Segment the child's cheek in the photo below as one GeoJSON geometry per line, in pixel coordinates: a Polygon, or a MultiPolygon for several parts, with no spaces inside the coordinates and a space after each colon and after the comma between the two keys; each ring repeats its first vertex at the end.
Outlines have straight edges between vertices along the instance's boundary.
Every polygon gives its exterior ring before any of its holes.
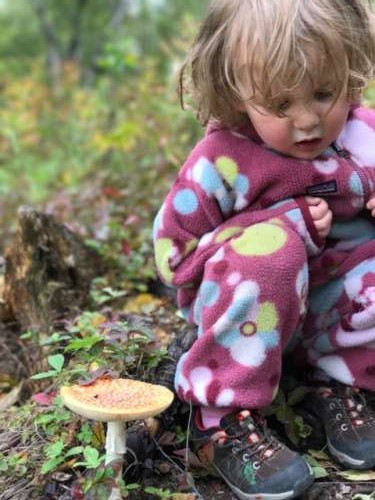
{"type": "Polygon", "coordinates": [[[289,134],[287,128],[280,124],[271,122],[268,126],[263,129],[263,137],[264,141],[271,147],[276,150],[282,152],[284,148],[290,144],[290,139],[289,134]]]}

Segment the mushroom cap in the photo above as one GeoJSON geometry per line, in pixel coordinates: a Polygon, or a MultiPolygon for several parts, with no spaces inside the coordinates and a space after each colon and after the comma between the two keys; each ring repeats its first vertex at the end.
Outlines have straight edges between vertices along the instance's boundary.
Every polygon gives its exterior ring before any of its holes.
{"type": "Polygon", "coordinates": [[[63,403],[71,410],[76,413],[89,419],[108,422],[121,420],[126,421],[141,419],[159,414],[163,411],[172,403],[174,396],[173,392],[163,386],[143,382],[130,379],[122,379],[98,378],[95,382],[89,385],[81,385],[63,386],[60,391],[63,403]]]}

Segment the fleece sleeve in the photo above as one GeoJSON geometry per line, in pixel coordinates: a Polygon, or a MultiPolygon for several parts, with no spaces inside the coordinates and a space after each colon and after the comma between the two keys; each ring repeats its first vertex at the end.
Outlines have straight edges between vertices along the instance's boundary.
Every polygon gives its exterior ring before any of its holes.
{"type": "MultiPolygon", "coordinates": [[[[363,207],[375,194],[375,110],[362,107],[357,107],[352,112],[346,126],[337,141],[339,147],[343,152],[348,152],[355,172],[350,178],[349,189],[357,196],[357,200],[363,198],[363,207]]],[[[360,201],[357,201],[358,206],[360,201]]]]}
{"type": "Polygon", "coordinates": [[[239,235],[245,228],[262,221],[271,219],[281,214],[290,214],[290,223],[305,241],[308,255],[316,253],[321,242],[315,241],[308,229],[299,202],[293,199],[284,200],[265,209],[252,210],[251,206],[244,206],[241,210],[236,212],[235,208],[239,198],[243,196],[243,186],[247,183],[245,178],[239,179],[232,187],[219,172],[214,163],[204,156],[197,156],[193,154],[181,170],[155,220],[154,227],[154,237],[155,259],[158,272],[164,283],[177,288],[194,286],[201,281],[205,264],[216,252],[225,241],[239,235]]]}

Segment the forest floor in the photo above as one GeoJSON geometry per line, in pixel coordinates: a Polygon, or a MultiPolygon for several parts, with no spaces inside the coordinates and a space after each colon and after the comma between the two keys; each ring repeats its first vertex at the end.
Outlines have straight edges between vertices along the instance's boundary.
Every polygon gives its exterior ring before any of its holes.
{"type": "MultiPolygon", "coordinates": [[[[135,452],[139,462],[133,467],[133,457],[129,455],[124,477],[125,483],[142,485],[143,491],[127,491],[125,498],[143,500],[162,498],[178,500],[232,500],[236,498],[220,478],[211,476],[203,464],[186,443],[189,408],[176,404],[166,412],[166,420],[161,419],[162,426],[153,437],[141,421],[128,430],[128,446],[135,452]],[[149,493],[144,491],[145,487],[149,487],[149,493]]],[[[26,380],[23,384],[15,406],[5,411],[0,421],[0,465],[0,500],[28,500],[32,499],[49,500],[105,500],[109,493],[103,488],[84,493],[81,487],[83,479],[87,482],[94,473],[92,469],[74,469],[68,459],[49,474],[40,474],[41,456],[46,444],[46,436],[35,422],[41,422],[40,417],[51,408],[38,398],[30,405],[35,387],[26,380]],[[18,463],[14,462],[12,468],[9,464],[10,456],[17,457],[18,463]],[[11,426],[8,422],[22,421],[22,426],[11,426]],[[4,457],[8,457],[8,468],[4,466],[4,457]]],[[[362,473],[342,470],[333,463],[323,450],[303,450],[308,454],[318,476],[313,486],[299,500],[372,500],[375,496],[375,472],[362,473]]],[[[143,306],[139,308],[139,296],[134,296],[122,310],[126,310],[127,319],[138,324],[147,325],[161,336],[166,346],[171,345],[171,340],[189,335],[189,331],[178,315],[170,298],[150,296],[143,306]]],[[[0,344],[0,372],[2,376],[2,386],[6,385],[6,377],[24,379],[32,360],[27,358],[29,354],[26,347],[9,327],[2,332],[0,344]]],[[[68,424],[68,431],[73,434],[82,423],[73,418],[68,424]]],[[[62,421],[55,430],[55,434],[62,433],[68,423],[62,421]]],[[[148,376],[157,378],[160,374],[153,368],[148,376]]]]}

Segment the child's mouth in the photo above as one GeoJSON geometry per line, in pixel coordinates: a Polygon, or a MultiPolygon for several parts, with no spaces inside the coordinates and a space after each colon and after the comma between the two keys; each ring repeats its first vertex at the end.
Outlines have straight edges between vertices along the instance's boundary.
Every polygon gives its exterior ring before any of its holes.
{"type": "Polygon", "coordinates": [[[306,150],[313,150],[317,147],[318,147],[321,142],[321,138],[314,138],[316,139],[311,139],[299,141],[295,143],[296,146],[301,149],[306,150]]]}

